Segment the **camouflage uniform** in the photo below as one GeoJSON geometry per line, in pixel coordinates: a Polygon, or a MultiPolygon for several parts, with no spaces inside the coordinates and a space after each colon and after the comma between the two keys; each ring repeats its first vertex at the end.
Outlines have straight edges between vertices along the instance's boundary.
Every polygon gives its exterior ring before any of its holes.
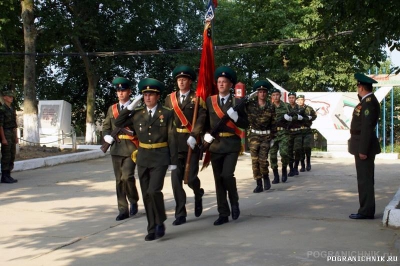
{"type": "Polygon", "coordinates": [[[17,124],[16,119],[16,113],[15,108],[9,107],[5,104],[0,106],[0,127],[2,127],[4,131],[4,136],[7,141],[8,145],[2,145],[1,150],[2,157],[1,162],[2,180],[4,179],[2,175],[7,175],[8,178],[11,177],[10,174],[14,167],[14,163],[15,159],[16,151],[17,138],[16,133],[17,124]]]}
{"type": "Polygon", "coordinates": [[[259,106],[257,99],[256,100],[248,102],[246,107],[250,126],[248,138],[249,142],[249,146],[251,155],[252,163],[253,176],[255,180],[262,178],[264,176],[268,176],[268,169],[269,165],[268,158],[268,153],[270,149],[270,142],[272,138],[271,130],[275,125],[275,109],[272,104],[268,102],[263,106],[259,106]]]}
{"type": "Polygon", "coordinates": [[[290,169],[289,176],[297,175],[299,174],[298,169],[298,165],[301,158],[303,152],[302,147],[303,146],[302,141],[303,141],[301,132],[302,128],[303,120],[298,120],[298,115],[304,116],[304,108],[300,107],[299,105],[295,104],[294,106],[288,105],[290,114],[293,120],[289,124],[288,128],[290,136],[289,145],[289,165],[290,169]]]}
{"type": "Polygon", "coordinates": [[[289,162],[288,143],[289,145],[289,133],[287,127],[289,122],[284,119],[284,115],[288,113],[288,104],[280,100],[279,106],[275,106],[276,120],[275,134],[274,143],[270,149],[270,159],[271,167],[274,172],[274,181],[271,183],[278,183],[279,181],[277,157],[278,149],[281,157],[282,167],[282,174],[283,178],[282,181],[286,182],[285,176],[287,170],[287,166],[289,162]]]}
{"type": "Polygon", "coordinates": [[[302,167],[300,171],[304,171],[305,163],[304,161],[306,156],[307,162],[307,168],[306,166],[307,171],[311,171],[311,164],[310,160],[311,156],[311,151],[313,140],[313,135],[311,127],[312,123],[317,117],[317,115],[315,111],[311,106],[305,105],[304,106],[304,110],[303,123],[301,132],[303,141],[303,150],[301,154],[301,167],[302,167]],[[310,115],[311,119],[309,117],[310,115]]]}

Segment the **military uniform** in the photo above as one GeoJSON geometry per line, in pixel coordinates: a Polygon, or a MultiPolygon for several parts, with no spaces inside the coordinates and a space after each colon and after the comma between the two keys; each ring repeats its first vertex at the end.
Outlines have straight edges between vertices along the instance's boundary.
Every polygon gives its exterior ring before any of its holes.
{"type": "MultiPolygon", "coordinates": [[[[164,183],[164,179],[169,166],[176,166],[178,162],[177,155],[176,130],[174,124],[174,114],[172,110],[161,105],[157,104],[154,112],[150,115],[146,107],[142,108],[138,108],[132,111],[128,110],[123,110],[116,120],[115,124],[119,127],[131,127],[136,132],[139,142],[139,144],[136,162],[148,224],[147,228],[148,234],[144,240],[148,241],[162,237],[165,232],[165,227],[164,222],[166,218],[164,199],[162,191],[164,183]]],[[[147,92],[155,92],[158,96],[164,89],[164,85],[159,81],[154,79],[146,78],[139,82],[139,90],[144,94],[147,92]]]]}
{"type": "MultiPolygon", "coordinates": [[[[1,168],[2,174],[1,179],[1,183],[14,183],[18,181],[10,176],[10,172],[13,171],[16,152],[16,145],[18,142],[16,128],[17,130],[16,113],[14,108],[10,105],[4,104],[0,106],[0,128],[2,141],[1,150],[2,157],[1,160],[1,168]]],[[[14,97],[14,92],[10,91],[3,92],[3,96],[14,97]]]]}
{"type": "Polygon", "coordinates": [[[303,121],[299,119],[299,115],[303,120],[304,114],[304,109],[297,104],[292,106],[288,103],[289,113],[292,118],[292,122],[291,120],[288,125],[289,137],[290,135],[289,142],[288,152],[289,158],[289,165],[290,169],[289,176],[299,175],[298,167],[301,157],[302,151],[303,153],[302,146],[303,146],[302,141],[302,133],[301,133],[303,121]]]}
{"type": "MultiPolygon", "coordinates": [[[[354,155],[356,167],[360,207],[357,214],[351,214],[349,217],[353,219],[373,219],[375,212],[374,178],[374,165],[375,155],[380,153],[380,146],[374,130],[379,119],[380,115],[380,105],[376,97],[372,92],[366,93],[365,94],[358,105],[354,108],[350,129],[351,136],[349,140],[349,152],[354,155]],[[360,158],[362,155],[366,155],[365,159],[360,158]]],[[[376,81],[362,74],[358,73],[354,75],[358,82],[357,86],[360,86],[362,91],[367,85],[372,91],[372,83],[376,83],[376,81]]]]}
{"type": "MultiPolygon", "coordinates": [[[[126,218],[137,213],[137,203],[139,199],[138,193],[135,182],[135,169],[136,165],[131,158],[132,153],[137,150],[133,137],[120,133],[119,136],[120,142],[116,141],[112,143],[110,150],[116,183],[116,191],[119,214],[116,220],[123,220],[120,218],[126,218]],[[131,209],[129,211],[128,199],[131,205],[131,209]]],[[[104,135],[110,135],[112,131],[116,128],[115,123],[115,119],[118,117],[122,107],[128,106],[131,102],[129,101],[121,106],[121,104],[117,103],[109,107],[104,121],[102,130],[104,135]]],[[[117,90],[123,90],[127,89],[131,86],[130,81],[123,78],[115,78],[113,84],[117,86],[117,90]]]]}
{"type": "MultiPolygon", "coordinates": [[[[311,127],[312,123],[317,117],[317,115],[315,111],[312,107],[308,105],[303,106],[304,110],[304,114],[302,122],[302,128],[301,132],[302,136],[302,142],[303,150],[301,154],[301,167],[300,171],[303,172],[306,170],[309,171],[311,170],[311,152],[313,140],[313,133],[311,127]],[[305,158],[306,160],[307,165],[305,165],[305,158]]],[[[298,95],[297,98],[304,98],[304,95],[298,95]]]]}
{"type": "Polygon", "coordinates": [[[272,184],[279,183],[278,162],[277,155],[278,149],[281,157],[282,169],[282,182],[286,182],[287,178],[287,166],[289,162],[289,150],[288,152],[289,144],[289,138],[290,138],[288,129],[288,124],[289,122],[284,119],[284,115],[288,113],[288,104],[280,100],[279,107],[274,104],[276,117],[276,122],[274,143],[270,149],[270,158],[271,168],[273,169],[274,177],[272,184]]]}
{"type": "MultiPolygon", "coordinates": [[[[182,184],[184,177],[188,152],[189,147],[187,143],[189,136],[196,138],[202,134],[205,121],[207,115],[205,107],[205,103],[201,98],[197,98],[195,91],[190,90],[182,97],[180,91],[174,92],[167,96],[165,100],[165,106],[174,110],[174,119],[176,127],[178,148],[178,162],[177,169],[171,172],[171,177],[173,192],[176,204],[175,211],[175,215],[176,219],[172,225],[179,225],[186,222],[187,211],[185,206],[186,202],[186,194],[182,184]],[[196,124],[192,126],[193,116],[194,116],[195,104],[197,99],[199,99],[198,111],[196,124]]],[[[195,216],[198,217],[202,214],[202,198],[204,191],[201,187],[201,183],[198,177],[199,167],[199,159],[200,153],[197,145],[191,155],[188,179],[188,186],[193,190],[195,197],[195,216]]],[[[179,66],[174,69],[173,74],[174,79],[181,77],[186,77],[193,81],[196,80],[196,74],[192,68],[185,66],[179,66]]]]}
{"type": "MultiPolygon", "coordinates": [[[[211,154],[211,161],[216,188],[217,201],[219,218],[213,225],[219,225],[228,222],[228,217],[231,213],[227,199],[228,195],[232,210],[232,217],[234,220],[238,218],[240,213],[239,208],[239,198],[237,190],[236,181],[234,174],[238,158],[242,145],[240,136],[238,135],[237,128],[248,128],[248,118],[244,108],[241,110],[237,110],[238,117],[236,122],[230,118],[220,129],[217,137],[211,144],[209,150],[211,154]]],[[[213,129],[220,120],[221,111],[225,115],[231,107],[233,107],[240,101],[229,95],[224,105],[222,105],[220,95],[215,95],[207,98],[206,103],[208,114],[209,129],[213,129]]],[[[230,67],[220,67],[216,69],[214,76],[216,81],[220,77],[225,77],[230,80],[232,84],[236,84],[236,74],[230,67]]]]}
{"type": "MultiPolygon", "coordinates": [[[[269,172],[268,168],[269,166],[268,155],[270,148],[270,143],[273,138],[272,129],[275,125],[275,108],[267,98],[264,106],[260,106],[257,98],[246,103],[246,114],[247,112],[250,127],[248,133],[249,146],[252,163],[253,177],[256,181],[257,185],[253,192],[258,193],[263,191],[262,182],[262,178],[264,181],[264,189],[267,190],[271,187],[268,174],[269,172]]],[[[265,90],[266,92],[273,87],[268,81],[259,81],[254,84],[253,89],[256,90],[265,90]]]]}

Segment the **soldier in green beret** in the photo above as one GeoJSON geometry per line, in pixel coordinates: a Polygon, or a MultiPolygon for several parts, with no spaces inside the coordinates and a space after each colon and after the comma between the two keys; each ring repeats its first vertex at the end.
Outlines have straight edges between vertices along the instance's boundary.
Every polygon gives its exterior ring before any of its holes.
{"type": "Polygon", "coordinates": [[[375,128],[380,116],[380,104],[372,91],[373,87],[372,84],[378,82],[373,79],[357,72],[354,76],[357,81],[357,90],[360,102],[355,108],[353,112],[350,128],[349,151],[355,158],[360,208],[357,213],[351,214],[348,218],[355,219],[373,219],[375,212],[374,175],[374,163],[376,154],[380,154],[380,145],[375,133],[375,128]]]}
{"type": "Polygon", "coordinates": [[[302,122],[302,128],[301,132],[302,136],[302,142],[303,148],[301,154],[301,167],[300,172],[305,172],[305,170],[310,171],[311,169],[311,153],[313,138],[313,133],[311,127],[312,123],[317,117],[315,110],[310,106],[305,104],[305,99],[304,95],[297,95],[297,103],[300,107],[304,109],[304,114],[302,122]],[[306,159],[306,165],[304,164],[306,159]]]}
{"type": "Polygon", "coordinates": [[[256,181],[256,188],[252,191],[255,193],[259,193],[265,190],[269,190],[271,186],[268,167],[269,167],[268,155],[270,148],[270,144],[273,138],[272,128],[275,127],[275,109],[268,98],[268,92],[273,86],[268,81],[260,80],[255,83],[252,90],[257,90],[257,98],[246,103],[246,110],[250,126],[248,138],[249,142],[249,146],[252,162],[253,177],[256,181]],[[264,180],[264,188],[263,185],[262,180],[264,180]]]}
{"type": "MultiPolygon", "coordinates": [[[[138,203],[139,197],[135,182],[135,169],[136,165],[131,158],[132,153],[137,150],[134,137],[128,135],[121,132],[118,136],[119,141],[117,141],[110,135],[113,130],[116,129],[115,122],[116,119],[119,115],[120,111],[132,104],[130,97],[132,85],[132,82],[125,78],[119,77],[113,80],[112,82],[115,86],[118,99],[118,102],[109,107],[104,121],[102,130],[104,135],[104,141],[110,144],[111,146],[110,150],[116,183],[116,191],[119,214],[116,218],[117,221],[123,220],[135,215],[138,211],[138,203]],[[130,209],[128,205],[128,199],[130,204],[130,209]]],[[[138,100],[135,105],[139,104],[138,100]]]]}
{"type": "Polygon", "coordinates": [[[215,181],[219,217],[213,224],[217,226],[229,222],[229,217],[231,213],[233,221],[238,219],[240,214],[239,203],[239,198],[234,174],[239,154],[242,146],[240,137],[241,131],[239,128],[248,128],[248,118],[244,109],[235,111],[233,108],[238,100],[231,95],[230,91],[237,82],[236,72],[228,66],[223,66],[216,69],[214,76],[217,83],[218,94],[210,96],[206,99],[206,103],[208,114],[208,123],[210,132],[227,113],[230,119],[223,125],[218,133],[219,138],[214,141],[214,137],[207,132],[204,137],[204,141],[210,143],[211,162],[215,181]],[[231,208],[226,197],[229,196],[231,208]]]}
{"type": "Polygon", "coordinates": [[[164,222],[166,218],[164,199],[162,191],[167,170],[175,170],[178,163],[178,159],[176,137],[176,129],[174,125],[174,114],[172,110],[159,104],[160,94],[165,88],[163,83],[155,79],[149,78],[145,78],[140,81],[138,85],[139,89],[143,96],[145,107],[135,108],[131,106],[121,112],[114,124],[119,127],[130,127],[136,132],[139,142],[137,157],[136,162],[148,224],[147,229],[148,233],[145,238],[145,241],[151,241],[165,236],[165,227],[164,222]]]}
{"type": "Polygon", "coordinates": [[[4,104],[0,106],[0,126],[1,148],[1,152],[2,156],[1,161],[1,170],[2,174],[1,179],[1,183],[15,183],[18,181],[11,177],[10,173],[14,167],[14,164],[16,152],[16,144],[18,144],[16,115],[16,110],[12,107],[12,103],[14,99],[14,92],[9,90],[2,92],[4,104]]]}
{"type": "Polygon", "coordinates": [[[287,114],[289,110],[288,104],[280,100],[281,95],[281,91],[276,88],[272,90],[271,97],[272,102],[275,109],[275,114],[276,126],[274,129],[274,136],[275,134],[274,142],[270,149],[270,161],[274,176],[273,184],[276,184],[280,182],[279,178],[277,153],[279,152],[281,157],[282,169],[282,182],[287,182],[287,168],[289,161],[289,137],[288,125],[292,118],[287,114]]]}
{"type": "Polygon", "coordinates": [[[189,66],[182,65],[175,68],[172,74],[177,83],[179,90],[168,95],[165,100],[165,106],[169,108],[173,109],[177,135],[178,151],[178,162],[177,169],[171,172],[171,177],[173,192],[176,204],[175,211],[175,220],[172,224],[176,226],[186,223],[186,218],[187,214],[185,205],[186,203],[186,194],[182,183],[184,178],[189,147],[195,151],[191,154],[188,181],[188,186],[193,190],[195,197],[194,213],[197,218],[202,214],[203,207],[202,202],[204,191],[201,187],[201,183],[198,177],[199,167],[199,158],[200,154],[198,150],[197,139],[202,133],[205,121],[207,115],[205,107],[205,103],[199,96],[198,114],[197,112],[196,123],[192,125],[197,97],[195,91],[191,89],[192,83],[196,81],[196,72],[189,66]]]}

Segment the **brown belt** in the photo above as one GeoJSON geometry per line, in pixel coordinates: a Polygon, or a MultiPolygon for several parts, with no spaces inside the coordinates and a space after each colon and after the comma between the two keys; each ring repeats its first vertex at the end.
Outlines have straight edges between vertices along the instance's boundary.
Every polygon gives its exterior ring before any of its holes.
{"type": "Polygon", "coordinates": [[[361,134],[361,130],[350,130],[350,134],[355,135],[360,135],[361,134]]]}

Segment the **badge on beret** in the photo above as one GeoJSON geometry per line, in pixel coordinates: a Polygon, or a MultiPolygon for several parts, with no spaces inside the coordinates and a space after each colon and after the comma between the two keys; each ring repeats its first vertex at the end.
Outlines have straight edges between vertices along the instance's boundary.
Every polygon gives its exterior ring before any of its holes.
{"type": "Polygon", "coordinates": [[[369,110],[367,108],[364,113],[366,117],[367,116],[369,115],[369,110]]]}

